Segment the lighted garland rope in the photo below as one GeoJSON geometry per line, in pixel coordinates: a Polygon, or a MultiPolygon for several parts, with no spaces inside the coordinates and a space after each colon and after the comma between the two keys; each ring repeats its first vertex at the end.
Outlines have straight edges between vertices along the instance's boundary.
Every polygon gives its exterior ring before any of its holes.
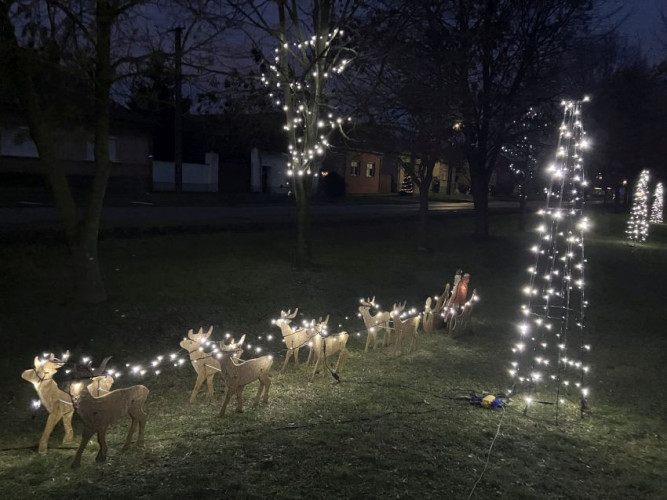
{"type": "MultiPolygon", "coordinates": [[[[92,360],[91,356],[82,356],[79,362],[73,362],[69,360],[69,352],[63,354],[59,360],[63,362],[64,366],[63,373],[67,376],[71,376],[74,371],[84,372],[88,371],[90,376],[103,374],[113,376],[116,380],[124,376],[143,377],[147,375],[159,376],[164,368],[173,367],[181,367],[188,364],[191,352],[199,351],[207,355],[197,358],[197,362],[210,358],[220,359],[221,355],[219,346],[233,337],[230,333],[226,333],[223,340],[209,339],[199,342],[200,346],[194,351],[189,351],[184,355],[180,351],[155,356],[151,361],[143,363],[126,363],[123,368],[108,368],[98,373],[91,366],[92,360]]],[[[290,327],[294,335],[298,330],[310,328],[314,333],[300,345],[291,349],[296,349],[308,346],[312,347],[312,339],[318,334],[324,338],[337,336],[339,334],[329,334],[326,326],[314,320],[303,320],[301,326],[290,327]]],[[[329,366],[326,356],[326,342],[324,342],[324,365],[336,380],[340,381],[338,374],[329,366]]],[[[413,308],[400,314],[401,319],[422,315],[413,308]]],[[[269,334],[255,337],[258,343],[264,338],[268,341],[272,341],[278,335],[269,334]]],[[[364,328],[347,333],[359,337],[368,330],[364,328]]],[[[32,409],[38,410],[41,406],[41,402],[38,398],[31,402],[32,409]]],[[[261,346],[257,346],[253,349],[255,354],[261,354],[264,350],[261,346]]],[[[50,353],[43,352],[41,361],[45,361],[49,358],[50,353]]],[[[216,371],[220,371],[220,369],[210,364],[205,364],[205,366],[216,371]]],[[[253,351],[252,344],[247,343],[243,346],[248,350],[253,351]]],[[[280,318],[270,321],[274,326],[280,318]]],[[[374,308],[380,308],[379,304],[375,304],[374,308]]],[[[344,320],[350,320],[350,316],[346,316],[344,320]]],[[[385,328],[393,330],[388,324],[385,328]]],[[[339,329],[344,325],[338,324],[339,329]]],[[[103,362],[105,366],[108,359],[103,362]]],[[[356,316],[361,317],[360,312],[356,316]]],[[[268,356],[274,356],[270,352],[268,356]]]]}
{"type": "Polygon", "coordinates": [[[631,211],[626,231],[627,238],[632,242],[636,242],[641,243],[645,241],[648,236],[649,228],[649,170],[643,170],[640,175],[635,187],[632,203],[631,211]]]}
{"type": "Polygon", "coordinates": [[[565,398],[573,384],[578,392],[581,413],[587,409],[588,388],[584,386],[585,375],[589,368],[585,363],[585,356],[591,347],[585,341],[584,323],[587,304],[584,291],[585,275],[584,232],[589,225],[584,213],[584,190],[587,184],[580,152],[588,146],[581,120],[581,105],[585,100],[563,102],[564,116],[560,131],[555,162],[546,169],[552,176],[546,192],[545,209],[538,211],[544,221],[538,228],[541,240],[531,249],[535,254],[534,265],[528,269],[530,276],[529,285],[523,288],[528,300],[521,308],[524,319],[518,326],[520,338],[512,349],[516,356],[509,371],[513,383],[509,394],[525,393],[526,411],[533,400],[532,393],[545,393],[542,386],[552,386],[555,390],[555,401],[539,401],[556,405],[556,421],[565,398]]]}
{"type": "Polygon", "coordinates": [[[663,183],[659,182],[656,186],[654,194],[653,202],[651,208],[650,223],[663,223],[663,210],[664,192],[663,183]]]}

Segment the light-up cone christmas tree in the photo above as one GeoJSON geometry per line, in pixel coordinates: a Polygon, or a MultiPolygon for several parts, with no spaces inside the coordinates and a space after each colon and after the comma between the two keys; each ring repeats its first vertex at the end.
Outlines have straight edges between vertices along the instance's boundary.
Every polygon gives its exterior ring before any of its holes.
{"type": "Polygon", "coordinates": [[[627,238],[632,242],[644,242],[648,236],[649,226],[649,170],[643,170],[640,175],[635,187],[632,202],[632,206],[626,232],[627,238]]]}
{"type": "Polygon", "coordinates": [[[651,208],[650,223],[663,223],[663,208],[664,192],[663,185],[660,181],[656,186],[654,193],[653,202],[651,208]]]}
{"type": "Polygon", "coordinates": [[[514,356],[509,372],[512,378],[511,397],[525,397],[526,412],[536,401],[555,405],[557,421],[562,407],[569,401],[577,404],[582,413],[587,409],[588,388],[585,382],[585,374],[590,370],[585,358],[590,348],[585,339],[585,315],[587,304],[584,293],[585,275],[584,233],[588,224],[584,211],[584,191],[587,184],[584,172],[582,152],[587,146],[581,119],[581,105],[586,99],[563,102],[564,116],[560,131],[555,161],[546,169],[551,178],[547,191],[545,207],[540,211],[539,240],[531,249],[534,256],[533,264],[527,269],[530,275],[529,284],[523,289],[527,300],[521,307],[522,319],[518,325],[519,338],[512,348],[514,356]]]}

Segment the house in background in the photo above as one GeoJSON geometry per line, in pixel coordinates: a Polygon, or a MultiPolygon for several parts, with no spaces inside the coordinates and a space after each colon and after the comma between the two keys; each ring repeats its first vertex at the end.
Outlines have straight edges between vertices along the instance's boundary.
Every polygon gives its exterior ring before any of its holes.
{"type": "MultiPolygon", "coordinates": [[[[470,180],[467,165],[451,165],[441,161],[436,161],[433,172],[433,179],[431,185],[431,190],[442,194],[453,195],[465,193],[470,189],[470,180]]],[[[401,186],[407,174],[401,164],[400,159],[396,158],[397,164],[397,185],[401,186]]],[[[419,194],[419,189],[416,183],[413,183],[414,194],[419,194]]]]}
{"type": "Polygon", "coordinates": [[[252,193],[277,194],[287,194],[290,190],[290,180],[287,174],[287,168],[288,154],[286,153],[265,151],[255,147],[251,149],[250,158],[250,189],[252,193]]]}
{"type": "MultiPolygon", "coordinates": [[[[111,133],[109,141],[109,149],[110,159],[113,165],[108,186],[108,192],[121,192],[131,194],[146,193],[151,187],[152,124],[119,105],[114,104],[111,111],[111,133]]],[[[36,145],[32,139],[28,128],[20,114],[3,112],[1,116],[0,125],[0,178],[11,179],[14,185],[33,185],[44,179],[44,172],[36,145]]],[[[55,131],[57,156],[64,166],[66,173],[74,186],[84,186],[90,183],[95,172],[93,147],[94,135],[82,127],[73,127],[72,129],[55,131]]]]}
{"type": "Polygon", "coordinates": [[[339,147],[328,153],[322,163],[322,173],[335,172],[345,180],[346,194],[366,194],[389,193],[392,185],[391,176],[383,173],[383,156],[380,152],[351,149],[344,149],[339,147]]]}

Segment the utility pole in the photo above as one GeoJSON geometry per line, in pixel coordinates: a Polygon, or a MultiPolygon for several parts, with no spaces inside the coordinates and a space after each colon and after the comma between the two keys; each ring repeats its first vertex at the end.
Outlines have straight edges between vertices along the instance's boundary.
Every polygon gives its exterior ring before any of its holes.
{"type": "Polygon", "coordinates": [[[175,33],[175,92],[174,115],[174,149],[175,181],[175,193],[182,193],[183,146],[182,95],[182,70],[181,66],[182,60],[182,35],[183,27],[178,27],[173,30],[175,33]]]}

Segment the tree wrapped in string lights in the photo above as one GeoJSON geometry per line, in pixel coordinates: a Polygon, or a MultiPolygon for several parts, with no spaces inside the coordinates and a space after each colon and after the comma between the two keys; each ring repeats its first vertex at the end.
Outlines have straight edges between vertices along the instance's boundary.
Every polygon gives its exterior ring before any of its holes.
{"type": "Polygon", "coordinates": [[[663,223],[663,208],[664,192],[663,183],[659,182],[656,186],[654,194],[653,202],[651,208],[650,223],[663,223]]]}
{"type": "Polygon", "coordinates": [[[511,395],[523,394],[526,404],[525,411],[536,401],[555,405],[557,421],[561,407],[574,398],[582,413],[587,409],[588,389],[585,384],[585,374],[590,370],[585,358],[590,348],[585,339],[585,315],[587,304],[584,293],[585,275],[584,233],[589,223],[584,213],[584,191],[587,184],[584,172],[582,151],[588,146],[581,120],[581,107],[585,99],[563,102],[564,116],[561,126],[555,160],[546,170],[551,175],[544,208],[538,212],[542,219],[538,228],[539,240],[532,248],[535,263],[527,269],[530,274],[529,284],[523,289],[528,301],[521,306],[522,320],[518,326],[519,338],[512,349],[515,356],[509,370],[512,380],[511,395]]]}
{"type": "Polygon", "coordinates": [[[641,172],[634,191],[630,216],[626,231],[627,238],[632,242],[644,242],[648,236],[649,226],[649,171],[645,169],[641,172]]]}
{"type": "Polygon", "coordinates": [[[337,115],[332,104],[331,78],[342,73],[348,64],[353,51],[348,46],[344,30],[331,26],[336,18],[346,18],[347,12],[337,12],[334,3],[314,0],[312,11],[297,8],[296,3],[278,2],[279,29],[275,31],[280,44],[276,49],[272,60],[267,60],[267,70],[262,73],[262,80],[275,104],[283,108],[286,116],[285,130],[287,134],[289,154],[287,174],[294,189],[298,212],[297,252],[297,266],[301,267],[311,260],[309,231],[310,227],[310,210],[309,199],[313,184],[313,177],[317,175],[317,163],[329,145],[328,139],[335,130],[341,130],[342,125],[351,119],[337,115]],[[304,19],[309,11],[312,15],[310,20],[304,19]]]}

